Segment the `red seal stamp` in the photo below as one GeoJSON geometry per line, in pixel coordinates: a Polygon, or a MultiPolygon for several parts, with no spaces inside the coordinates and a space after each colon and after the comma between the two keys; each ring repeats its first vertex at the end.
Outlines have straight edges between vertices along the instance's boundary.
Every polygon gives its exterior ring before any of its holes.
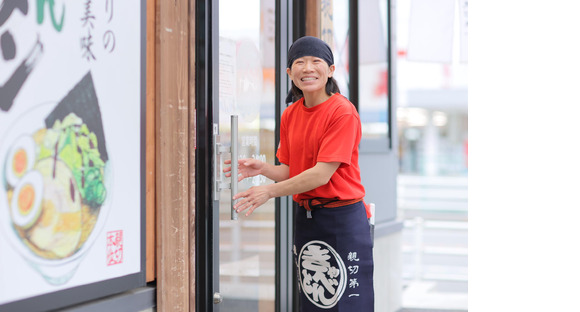
{"type": "Polygon", "coordinates": [[[113,231],[107,232],[107,247],[106,251],[107,255],[107,265],[109,266],[122,263],[123,261],[123,233],[121,229],[117,231],[113,231]]]}

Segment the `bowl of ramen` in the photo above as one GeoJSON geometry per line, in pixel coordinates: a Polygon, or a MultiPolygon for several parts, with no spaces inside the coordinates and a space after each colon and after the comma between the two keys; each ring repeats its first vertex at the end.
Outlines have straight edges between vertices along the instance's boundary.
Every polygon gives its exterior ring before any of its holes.
{"type": "Polygon", "coordinates": [[[71,278],[79,264],[80,260],[92,244],[105,222],[110,194],[110,162],[102,156],[99,150],[99,144],[103,144],[80,117],[72,111],[48,126],[44,120],[53,105],[43,105],[24,114],[9,128],[0,147],[0,227],[10,243],[27,261],[36,270],[51,284],[63,284],[71,278]]]}

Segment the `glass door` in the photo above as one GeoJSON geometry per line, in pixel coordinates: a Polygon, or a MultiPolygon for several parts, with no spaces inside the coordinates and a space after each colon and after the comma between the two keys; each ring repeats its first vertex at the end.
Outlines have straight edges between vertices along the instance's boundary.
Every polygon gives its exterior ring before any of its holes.
{"type": "MultiPolygon", "coordinates": [[[[220,0],[218,5],[219,15],[219,39],[218,68],[214,68],[214,74],[218,74],[219,88],[217,102],[219,106],[214,117],[214,132],[218,134],[215,140],[222,152],[216,159],[216,164],[220,172],[223,167],[223,160],[230,158],[254,158],[274,164],[275,156],[275,0],[220,0]],[[237,138],[232,135],[231,116],[237,116],[237,138]],[[238,143],[237,156],[229,153],[231,145],[238,143]]],[[[214,236],[219,242],[219,250],[216,258],[214,274],[219,270],[219,276],[214,311],[263,312],[275,311],[275,253],[276,249],[275,236],[275,200],[272,199],[257,209],[248,217],[241,213],[236,220],[232,220],[231,201],[231,191],[226,189],[221,191],[216,195],[219,199],[219,208],[214,207],[215,218],[219,218],[218,226],[214,231],[214,236]]],[[[238,191],[242,191],[253,186],[274,183],[261,175],[241,181],[238,185],[238,191]]],[[[232,182],[221,174],[216,180],[222,180],[222,186],[232,182]]]]}

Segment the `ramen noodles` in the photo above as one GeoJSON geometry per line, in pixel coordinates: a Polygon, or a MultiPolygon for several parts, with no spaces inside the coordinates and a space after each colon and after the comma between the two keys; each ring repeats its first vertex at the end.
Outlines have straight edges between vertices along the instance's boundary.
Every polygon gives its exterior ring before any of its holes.
{"type": "Polygon", "coordinates": [[[95,226],[100,209],[106,195],[104,184],[104,163],[100,158],[96,137],[73,112],[61,120],[56,121],[52,128],[38,130],[31,136],[24,136],[17,139],[9,150],[9,154],[5,163],[4,178],[12,224],[21,241],[35,254],[46,259],[63,259],[71,256],[83,246],[95,226]]]}

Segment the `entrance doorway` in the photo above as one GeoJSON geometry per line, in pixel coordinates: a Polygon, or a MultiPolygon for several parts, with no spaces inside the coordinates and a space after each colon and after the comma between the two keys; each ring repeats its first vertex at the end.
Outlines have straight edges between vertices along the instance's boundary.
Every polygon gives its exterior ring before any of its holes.
{"type": "MultiPolygon", "coordinates": [[[[275,0],[251,0],[247,1],[227,0],[219,0],[219,49],[217,69],[219,85],[218,98],[218,118],[213,119],[219,130],[218,144],[225,147],[225,151],[237,144],[237,156],[230,152],[226,155],[222,153],[218,159],[217,168],[222,167],[224,158],[235,159],[254,158],[274,165],[275,157],[275,51],[274,47],[275,27],[274,20],[275,0]],[[232,129],[231,116],[236,116],[238,129],[232,129]],[[237,131],[237,137],[231,135],[237,131]]],[[[220,304],[220,311],[257,311],[264,312],[275,311],[275,199],[270,200],[247,217],[243,213],[232,221],[231,200],[232,186],[235,181],[227,179],[231,189],[219,192],[219,253],[218,257],[219,275],[219,294],[223,300],[220,304]]],[[[238,182],[238,190],[241,191],[254,186],[274,183],[261,175],[238,182]]],[[[219,171],[220,176],[215,179],[226,181],[219,171]]]]}
{"type": "MultiPolygon", "coordinates": [[[[232,211],[232,196],[235,192],[234,181],[223,174],[224,161],[228,159],[254,158],[275,165],[278,127],[287,87],[285,68],[280,51],[287,51],[287,35],[281,28],[287,29],[288,17],[280,20],[280,16],[287,15],[288,2],[277,0],[214,0],[205,2],[207,6],[198,6],[196,27],[203,27],[197,33],[203,40],[196,40],[196,61],[201,61],[196,68],[196,99],[197,123],[196,190],[196,260],[197,308],[201,311],[216,311],[261,312],[288,311],[291,282],[289,218],[290,198],[271,199],[248,216],[243,213],[236,216],[232,211]]],[[[237,187],[238,192],[254,186],[275,183],[262,175],[238,182],[237,187]]]]}

